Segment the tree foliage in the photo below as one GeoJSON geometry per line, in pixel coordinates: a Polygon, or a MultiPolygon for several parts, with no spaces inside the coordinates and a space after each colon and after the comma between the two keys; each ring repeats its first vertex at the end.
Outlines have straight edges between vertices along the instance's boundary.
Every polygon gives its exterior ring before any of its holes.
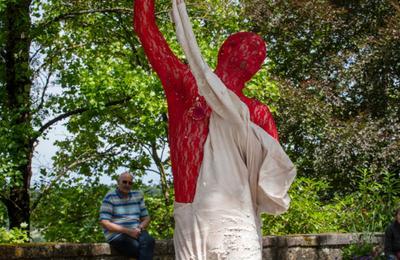
{"type": "MultiPolygon", "coordinates": [[[[160,82],[149,66],[139,42],[132,29],[132,1],[0,0],[0,184],[1,213],[7,212],[8,220],[0,215],[1,224],[19,227],[21,223],[30,223],[30,212],[34,217],[34,225],[44,230],[48,240],[82,241],[87,238],[78,234],[94,233],[92,242],[100,238],[98,227],[94,223],[96,204],[88,208],[82,208],[89,198],[82,190],[99,197],[104,188],[98,184],[102,174],[113,176],[122,168],[133,171],[140,180],[148,171],[156,172],[160,177],[161,192],[148,200],[149,206],[156,215],[168,216],[167,221],[154,221],[154,233],[159,238],[171,236],[171,208],[173,197],[167,141],[167,125],[166,103],[160,82]],[[47,138],[53,127],[62,123],[70,134],[58,143],[53,168],[41,167],[35,177],[32,171],[32,159],[39,141],[47,138]],[[71,220],[81,214],[91,220],[74,227],[71,220]],[[58,225],[56,217],[48,212],[58,212],[63,225],[58,225]],[[77,201],[81,202],[75,209],[69,205],[77,201]],[[54,223],[54,230],[45,222],[54,223]],[[31,199],[30,188],[34,191],[31,199]],[[31,183],[34,176],[37,182],[31,183]]],[[[300,179],[294,188],[294,216],[302,216],[300,210],[305,204],[316,211],[333,201],[334,191],[347,196],[356,196],[351,189],[360,189],[359,176],[368,168],[370,184],[366,190],[387,182],[386,172],[399,175],[400,131],[399,89],[400,55],[400,6],[393,1],[267,1],[189,0],[187,4],[200,47],[208,63],[215,67],[218,48],[226,37],[233,32],[251,30],[260,33],[268,43],[268,58],[262,70],[248,85],[246,94],[259,99],[270,105],[278,124],[281,142],[298,168],[300,176],[321,180],[317,182],[300,179]],[[301,190],[308,190],[309,198],[300,197],[301,190]]],[[[157,4],[157,23],[175,53],[184,58],[176,40],[175,33],[169,17],[170,0],[159,0],[157,4]]],[[[338,223],[326,223],[324,219],[333,215],[306,215],[317,223],[308,227],[308,231],[323,230],[322,222],[327,229],[342,229],[338,223]]],[[[359,201],[347,199],[350,204],[359,201]]]]}
{"type": "MultiPolygon", "coordinates": [[[[32,222],[33,226],[39,233],[45,241],[62,242],[78,242],[82,243],[102,241],[104,240],[102,229],[99,223],[99,209],[103,198],[110,188],[105,185],[96,185],[79,183],[73,186],[62,184],[57,185],[53,190],[45,195],[32,216],[32,222]]],[[[33,191],[33,195],[37,195],[37,191],[33,191]]]]}
{"type": "MultiPolygon", "coordinates": [[[[254,29],[263,34],[269,45],[268,63],[272,76],[281,81],[282,97],[278,103],[279,127],[283,141],[303,176],[318,177],[335,182],[332,187],[335,191],[350,192],[356,185],[355,181],[360,169],[370,168],[378,175],[386,170],[399,174],[400,130],[399,112],[400,96],[399,88],[400,70],[400,9],[397,1],[246,1],[247,13],[254,29]]],[[[376,176],[375,181],[382,177],[376,176]]]]}
{"type": "MultiPolygon", "coordinates": [[[[6,192],[0,196],[7,208],[11,228],[23,222],[29,223],[30,212],[34,212],[44,197],[60,183],[71,185],[84,179],[96,184],[103,174],[114,176],[120,168],[129,169],[139,177],[151,171],[159,174],[166,208],[173,202],[170,194],[171,178],[167,144],[166,117],[166,104],[160,82],[147,63],[144,53],[132,27],[132,1],[74,1],[54,0],[46,1],[34,0],[16,1],[8,0],[1,2],[2,21],[0,38],[2,56],[0,78],[1,107],[0,144],[0,183],[6,192]],[[66,138],[56,143],[58,150],[53,159],[53,168],[41,167],[37,176],[32,176],[32,158],[36,145],[46,138],[56,124],[63,124],[70,134],[66,138]],[[31,185],[40,195],[31,199],[29,189],[31,185]],[[15,48],[10,42],[18,38],[22,43],[15,48]],[[15,55],[22,53],[19,60],[12,59],[15,55]],[[6,92],[15,86],[16,92],[6,92]],[[12,80],[5,75],[12,75],[16,80],[12,80]],[[31,184],[32,177],[37,181],[31,184]]],[[[209,63],[215,65],[218,48],[228,34],[248,28],[249,23],[243,16],[243,9],[240,2],[220,1],[188,1],[190,11],[201,48],[209,63]]],[[[184,58],[175,37],[174,29],[169,17],[170,1],[157,1],[157,13],[158,25],[176,54],[184,58]]],[[[264,74],[255,78],[249,92],[252,96],[267,88],[272,92],[271,97],[278,97],[278,90],[264,74]]],[[[261,96],[266,100],[270,97],[267,92],[261,96]]]]}
{"type": "MultiPolygon", "coordinates": [[[[394,210],[400,205],[400,182],[394,173],[383,172],[383,182],[379,183],[374,181],[375,173],[368,171],[361,171],[357,180],[357,186],[353,193],[345,196],[336,195],[332,198],[326,199],[330,192],[330,185],[328,181],[318,180],[302,177],[296,179],[290,191],[290,195],[292,200],[290,210],[279,216],[263,215],[263,235],[276,235],[336,232],[382,232],[388,223],[392,222],[394,210]]],[[[116,187],[103,185],[94,185],[81,183],[73,186],[62,185],[56,189],[52,189],[38,206],[32,217],[33,225],[43,240],[57,242],[104,242],[101,226],[98,224],[100,203],[107,192],[116,187]]],[[[149,227],[149,233],[158,239],[172,239],[174,223],[171,205],[164,207],[164,199],[161,189],[156,186],[141,185],[136,183],[134,189],[144,190],[146,205],[151,216],[151,223],[149,227]]],[[[33,191],[34,197],[38,194],[33,191]]]]}
{"type": "MultiPolygon", "coordinates": [[[[35,239],[54,242],[75,242],[79,243],[96,242],[105,242],[103,230],[99,224],[99,209],[103,199],[107,192],[117,187],[110,185],[99,184],[95,185],[88,183],[80,183],[72,186],[63,184],[59,185],[46,194],[41,203],[37,207],[32,216],[32,224],[37,233],[35,239]]],[[[164,206],[164,197],[160,188],[156,186],[142,185],[136,182],[134,189],[141,189],[144,193],[146,206],[150,214],[151,220],[151,224],[148,229],[149,233],[158,239],[172,238],[174,224],[172,210],[172,205],[164,206]]],[[[34,196],[38,195],[37,191],[33,191],[34,196]]]]}
{"type": "Polygon", "coordinates": [[[289,193],[292,199],[291,206],[289,211],[279,216],[263,216],[263,234],[268,235],[303,234],[310,234],[333,232],[364,233],[383,232],[388,224],[393,221],[393,214],[400,204],[400,184],[397,174],[386,172],[380,173],[383,178],[383,182],[378,182],[374,181],[376,173],[366,170],[359,172],[355,189],[352,193],[345,196],[338,194],[328,199],[327,198],[330,193],[330,182],[323,180],[318,180],[302,177],[296,179],[289,193]]]}

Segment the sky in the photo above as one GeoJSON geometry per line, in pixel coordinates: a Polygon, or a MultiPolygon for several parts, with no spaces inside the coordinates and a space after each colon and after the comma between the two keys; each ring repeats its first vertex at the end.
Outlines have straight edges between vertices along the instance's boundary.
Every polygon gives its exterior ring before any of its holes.
{"type": "MultiPolygon", "coordinates": [[[[32,183],[36,183],[39,179],[39,173],[41,168],[45,168],[49,171],[51,171],[53,167],[53,162],[52,158],[56,153],[58,148],[54,144],[55,141],[60,140],[64,140],[69,134],[67,130],[61,122],[56,125],[49,130],[49,134],[47,135],[48,139],[39,138],[37,147],[36,147],[32,162],[32,170],[33,174],[32,179],[32,183]]],[[[152,180],[152,183],[159,183],[159,176],[155,173],[149,171],[143,179],[144,183],[148,183],[152,180]]],[[[104,184],[110,184],[114,183],[110,176],[104,175],[100,177],[100,182],[104,184]]],[[[127,169],[120,168],[117,173],[121,173],[127,169]]]]}
{"type": "MultiPolygon", "coordinates": [[[[58,148],[54,144],[55,140],[56,141],[64,140],[69,134],[66,128],[61,124],[63,123],[59,123],[53,127],[49,131],[49,135],[48,133],[47,139],[39,138],[37,147],[36,147],[32,162],[32,173],[33,171],[32,183],[38,181],[39,173],[40,169],[43,168],[48,169],[46,170],[51,171],[53,167],[53,162],[52,158],[56,153],[58,148]]],[[[112,183],[111,177],[107,176],[101,176],[101,183],[108,184],[112,183]]]]}

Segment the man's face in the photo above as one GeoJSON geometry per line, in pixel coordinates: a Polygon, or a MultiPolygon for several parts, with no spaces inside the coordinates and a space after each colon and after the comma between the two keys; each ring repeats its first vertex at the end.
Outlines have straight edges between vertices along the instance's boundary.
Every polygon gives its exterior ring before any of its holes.
{"type": "Polygon", "coordinates": [[[399,224],[400,224],[400,211],[399,211],[396,216],[396,219],[399,224]]]}
{"type": "Polygon", "coordinates": [[[121,175],[118,181],[118,188],[120,192],[124,194],[128,194],[131,189],[132,185],[132,181],[133,181],[132,177],[128,174],[124,174],[122,175],[121,175]]]}

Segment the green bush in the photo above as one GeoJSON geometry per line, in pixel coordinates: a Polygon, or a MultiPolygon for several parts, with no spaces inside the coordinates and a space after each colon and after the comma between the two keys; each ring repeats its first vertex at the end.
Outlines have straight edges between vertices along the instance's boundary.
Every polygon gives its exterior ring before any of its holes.
{"type": "Polygon", "coordinates": [[[33,228],[39,231],[44,240],[50,242],[104,242],[103,230],[99,224],[99,211],[100,205],[104,196],[110,188],[106,185],[94,184],[77,184],[76,186],[68,187],[56,187],[43,197],[41,202],[31,216],[32,224],[33,228]]]}
{"type": "MultiPolygon", "coordinates": [[[[39,231],[40,235],[45,241],[52,242],[105,242],[102,228],[99,223],[99,211],[102,200],[108,191],[116,187],[97,184],[78,184],[71,187],[56,187],[43,197],[41,202],[33,213],[32,218],[32,225],[34,229],[39,231]]],[[[159,189],[147,186],[139,186],[135,188],[145,191],[145,201],[152,220],[148,231],[157,239],[172,238],[174,225],[173,218],[173,205],[166,207],[164,200],[159,189]]],[[[170,201],[173,201],[173,196],[170,201]]]]}
{"type": "MultiPolygon", "coordinates": [[[[279,216],[262,215],[263,235],[303,234],[331,232],[360,232],[364,233],[377,232],[382,232],[393,217],[393,212],[396,206],[400,205],[400,182],[397,176],[388,172],[376,174],[370,171],[364,170],[359,173],[359,178],[355,180],[357,189],[351,194],[344,196],[333,192],[328,181],[301,177],[296,178],[289,192],[292,199],[289,211],[279,216]]],[[[96,184],[84,185],[80,184],[72,187],[58,187],[44,197],[42,202],[34,212],[32,216],[32,226],[40,231],[46,241],[91,242],[105,241],[98,220],[100,203],[110,187],[96,184]]],[[[152,220],[148,231],[157,239],[172,238],[174,225],[173,214],[173,205],[165,202],[160,190],[157,186],[145,186],[135,187],[144,191],[146,203],[152,220]]],[[[171,203],[174,199],[171,188],[171,203]]]]}
{"type": "Polygon", "coordinates": [[[347,232],[361,232],[365,233],[374,232],[383,232],[388,224],[393,220],[393,215],[395,208],[400,206],[400,181],[398,175],[392,173],[386,172],[379,174],[380,178],[376,178],[373,172],[366,170],[360,171],[359,179],[355,180],[358,185],[358,189],[351,194],[344,197],[336,196],[334,203],[339,204],[342,211],[342,222],[341,227],[347,232]]]}
{"type": "Polygon", "coordinates": [[[263,215],[262,221],[263,223],[263,234],[268,235],[300,234],[313,233],[319,233],[337,231],[344,231],[341,227],[340,219],[341,217],[340,211],[335,204],[327,204],[323,203],[322,199],[329,187],[329,185],[326,181],[309,179],[310,178],[299,177],[294,182],[289,192],[291,199],[290,209],[285,213],[279,216],[263,215]]]}
{"type": "Polygon", "coordinates": [[[359,232],[363,233],[378,232],[383,232],[388,224],[392,221],[394,209],[400,205],[400,181],[397,175],[387,172],[376,174],[367,170],[362,170],[359,175],[359,179],[353,181],[359,186],[353,193],[345,196],[331,192],[328,181],[322,180],[318,180],[302,177],[297,178],[293,184],[289,192],[292,200],[289,211],[278,216],[263,215],[263,234],[275,235],[294,234],[316,233],[333,232],[359,232]]]}
{"type": "Polygon", "coordinates": [[[26,224],[22,224],[20,228],[13,228],[10,230],[5,229],[4,227],[0,227],[0,243],[4,243],[19,244],[24,243],[29,241],[29,239],[26,228],[27,226],[26,224]]]}
{"type": "Polygon", "coordinates": [[[373,251],[373,245],[369,243],[364,243],[362,244],[352,244],[347,246],[342,249],[342,256],[344,260],[348,260],[353,259],[357,257],[366,256],[371,256],[371,252],[373,251]]]}
{"type": "MultiPolygon", "coordinates": [[[[149,233],[157,239],[168,239],[173,237],[174,224],[173,211],[173,203],[167,206],[164,199],[162,195],[150,196],[146,194],[146,206],[151,216],[151,222],[148,229],[149,233]]],[[[172,196],[171,203],[174,199],[172,196]]]]}

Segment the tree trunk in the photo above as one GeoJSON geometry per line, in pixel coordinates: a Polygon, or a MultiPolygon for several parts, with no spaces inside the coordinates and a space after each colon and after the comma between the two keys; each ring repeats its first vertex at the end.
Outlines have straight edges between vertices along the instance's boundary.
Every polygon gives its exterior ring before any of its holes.
{"type": "Polygon", "coordinates": [[[7,200],[6,205],[8,213],[9,221],[10,228],[16,227],[20,227],[21,223],[26,223],[28,226],[28,232],[30,225],[30,216],[29,201],[30,197],[29,194],[29,190],[22,188],[12,188],[9,200],[7,200]]]}
{"type": "Polygon", "coordinates": [[[167,179],[165,170],[162,162],[157,153],[156,143],[154,142],[151,143],[152,153],[152,157],[160,173],[161,187],[164,198],[165,205],[168,207],[171,203],[169,191],[170,189],[167,179]]]}
{"type": "Polygon", "coordinates": [[[8,194],[3,196],[8,212],[10,227],[19,227],[21,223],[26,223],[29,231],[30,217],[30,212],[29,208],[30,202],[29,189],[32,172],[31,171],[31,162],[33,150],[33,144],[32,140],[34,132],[31,123],[31,103],[30,94],[32,86],[29,58],[29,52],[31,41],[30,33],[31,25],[29,8],[32,0],[16,0],[14,1],[6,1],[6,6],[2,20],[4,21],[5,46],[4,50],[5,56],[5,80],[6,97],[1,101],[9,128],[8,143],[6,154],[8,160],[13,164],[13,169],[9,173],[8,194]]]}

